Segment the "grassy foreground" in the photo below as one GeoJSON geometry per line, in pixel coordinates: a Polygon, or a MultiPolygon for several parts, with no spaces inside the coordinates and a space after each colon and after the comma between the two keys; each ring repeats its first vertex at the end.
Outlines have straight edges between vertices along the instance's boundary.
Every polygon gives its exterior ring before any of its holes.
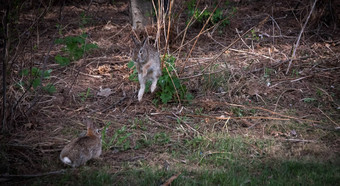
{"type": "MultiPolygon", "coordinates": [[[[127,162],[122,165],[121,170],[113,172],[111,167],[104,162],[100,162],[98,167],[96,160],[89,162],[87,166],[82,167],[78,169],[68,169],[64,174],[38,178],[30,180],[34,185],[160,185],[166,183],[171,177],[175,178],[170,185],[337,185],[340,181],[340,164],[338,158],[331,160],[323,160],[316,156],[317,149],[313,149],[305,145],[304,149],[309,149],[309,156],[291,157],[284,156],[283,147],[287,145],[273,140],[255,140],[248,137],[240,137],[242,136],[231,137],[223,134],[204,137],[200,136],[190,140],[180,141],[168,140],[171,147],[164,151],[169,155],[170,166],[152,166],[150,160],[142,160],[137,162],[127,162]]],[[[154,147],[158,144],[149,144],[154,147]]]]}

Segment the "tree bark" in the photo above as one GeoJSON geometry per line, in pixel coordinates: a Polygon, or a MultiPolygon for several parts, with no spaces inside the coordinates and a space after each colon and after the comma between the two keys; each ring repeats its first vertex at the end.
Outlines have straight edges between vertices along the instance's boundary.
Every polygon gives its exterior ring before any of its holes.
{"type": "Polygon", "coordinates": [[[137,29],[144,29],[144,27],[151,24],[152,22],[152,3],[151,1],[143,0],[130,0],[130,18],[132,23],[132,27],[135,31],[137,29]]]}

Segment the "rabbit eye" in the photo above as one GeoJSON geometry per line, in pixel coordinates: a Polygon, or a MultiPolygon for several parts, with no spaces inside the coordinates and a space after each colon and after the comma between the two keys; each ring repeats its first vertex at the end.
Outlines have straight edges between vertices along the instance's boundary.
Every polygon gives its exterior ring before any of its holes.
{"type": "Polygon", "coordinates": [[[141,50],[140,49],[139,54],[142,54],[144,52],[141,50]]]}

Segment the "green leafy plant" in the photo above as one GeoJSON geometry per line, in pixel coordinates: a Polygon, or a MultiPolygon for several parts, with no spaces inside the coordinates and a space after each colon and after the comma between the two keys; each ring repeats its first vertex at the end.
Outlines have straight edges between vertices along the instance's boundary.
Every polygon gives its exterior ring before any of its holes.
{"type": "Polygon", "coordinates": [[[194,114],[201,115],[202,115],[203,111],[203,108],[201,107],[197,108],[195,108],[194,112],[196,113],[194,114]]]}
{"type": "Polygon", "coordinates": [[[47,85],[42,85],[42,84],[41,80],[48,79],[49,79],[50,75],[52,71],[51,69],[44,71],[36,67],[34,67],[30,69],[23,69],[20,74],[24,77],[28,77],[28,79],[25,83],[25,81],[21,81],[17,84],[20,86],[25,87],[23,88],[28,89],[32,88],[35,90],[41,85],[43,90],[51,94],[55,92],[56,90],[55,86],[53,84],[49,83],[45,84],[47,85]]]}
{"type": "Polygon", "coordinates": [[[111,122],[108,122],[102,131],[102,146],[104,151],[107,150],[108,150],[113,147],[118,147],[122,149],[122,150],[126,150],[130,148],[130,142],[129,137],[130,137],[132,133],[129,133],[126,128],[126,126],[124,126],[120,129],[116,130],[113,136],[110,137],[106,135],[106,132],[108,128],[111,124],[111,122]]]}
{"type": "Polygon", "coordinates": [[[138,73],[133,61],[129,61],[127,65],[128,68],[132,70],[132,72],[129,76],[129,80],[131,81],[138,82],[138,73]]]}
{"type": "Polygon", "coordinates": [[[164,62],[165,66],[162,70],[162,76],[158,79],[158,84],[160,88],[158,92],[157,90],[156,96],[160,98],[163,104],[165,104],[172,100],[177,100],[176,95],[178,92],[179,99],[189,101],[193,99],[193,96],[187,90],[186,86],[181,84],[180,79],[176,76],[174,63],[176,59],[176,58],[170,55],[165,55],[164,58],[164,62]]]}
{"type": "Polygon", "coordinates": [[[271,77],[269,76],[273,73],[274,69],[269,68],[265,68],[264,71],[264,78],[266,78],[271,77]]]}
{"type": "Polygon", "coordinates": [[[237,107],[233,107],[232,109],[231,107],[231,110],[233,113],[234,114],[238,117],[242,117],[244,115],[243,112],[245,112],[241,109],[237,107]]]}
{"type": "Polygon", "coordinates": [[[260,39],[260,38],[256,32],[255,28],[254,30],[253,28],[251,31],[251,38],[254,40],[259,41],[260,39]]]}
{"type": "Polygon", "coordinates": [[[61,44],[66,46],[61,49],[64,54],[63,55],[57,54],[59,55],[55,56],[55,60],[59,65],[63,66],[67,66],[72,61],[78,60],[83,57],[85,53],[93,49],[95,49],[99,47],[95,44],[90,43],[86,43],[87,34],[83,33],[82,35],[78,36],[68,36],[64,38],[60,38],[55,41],[56,44],[61,44]]]}
{"type": "Polygon", "coordinates": [[[134,148],[136,149],[140,149],[144,147],[148,147],[148,146],[152,145],[153,141],[148,139],[147,138],[143,136],[142,138],[137,140],[136,142],[136,146],[134,148]]]}
{"type": "Polygon", "coordinates": [[[170,142],[170,138],[166,133],[162,132],[160,133],[156,133],[154,137],[154,142],[157,144],[162,145],[166,144],[170,142]]]}
{"type": "Polygon", "coordinates": [[[89,88],[87,88],[86,92],[81,92],[79,95],[82,102],[86,101],[88,97],[92,96],[91,91],[91,89],[89,88]]]}
{"type": "Polygon", "coordinates": [[[302,101],[306,103],[311,103],[315,101],[317,101],[317,99],[313,98],[303,98],[302,101]]]}
{"type": "Polygon", "coordinates": [[[81,12],[80,15],[80,23],[79,23],[81,28],[82,27],[83,27],[87,24],[91,22],[92,22],[92,18],[89,16],[84,13],[86,12],[81,12]]]}
{"type": "Polygon", "coordinates": [[[227,18],[233,16],[236,11],[236,8],[233,7],[229,12],[227,16],[226,13],[223,13],[223,10],[230,6],[229,1],[226,1],[223,6],[221,10],[221,8],[217,8],[213,14],[212,13],[212,12],[206,9],[202,11],[202,10],[198,8],[196,9],[195,10],[196,0],[192,0],[187,2],[188,12],[188,16],[191,17],[193,16],[199,24],[203,24],[207,21],[211,14],[212,14],[212,16],[210,20],[209,19],[209,23],[213,25],[219,23],[220,21],[220,25],[224,27],[230,24],[230,20],[231,19],[227,18]]]}
{"type": "MultiPolygon", "coordinates": [[[[203,75],[201,80],[202,82],[202,89],[205,91],[209,91],[207,90],[214,91],[223,92],[228,90],[228,83],[225,79],[229,79],[230,73],[228,70],[224,70],[218,73],[205,74],[203,75]]],[[[218,64],[215,64],[210,67],[209,67],[211,72],[215,72],[220,70],[222,68],[226,68],[218,64]]]]}
{"type": "Polygon", "coordinates": [[[150,146],[155,144],[156,145],[164,145],[170,143],[170,136],[167,134],[163,132],[159,132],[161,133],[157,133],[153,136],[154,137],[143,134],[141,139],[138,139],[136,142],[136,146],[133,148],[137,149],[141,149],[141,148],[150,146]]]}
{"type": "Polygon", "coordinates": [[[137,117],[132,121],[130,121],[132,124],[131,128],[136,129],[140,129],[144,131],[148,130],[147,129],[147,126],[146,128],[145,124],[147,121],[148,120],[141,118],[137,118],[137,117]]]}

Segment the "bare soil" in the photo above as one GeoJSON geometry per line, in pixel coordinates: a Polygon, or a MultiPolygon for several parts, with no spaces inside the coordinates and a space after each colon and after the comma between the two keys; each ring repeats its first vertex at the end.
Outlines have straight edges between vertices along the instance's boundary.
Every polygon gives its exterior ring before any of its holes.
{"type": "MultiPolygon", "coordinates": [[[[268,157],[315,157],[322,161],[328,161],[340,156],[340,139],[337,132],[340,126],[340,75],[339,70],[340,38],[339,27],[326,24],[308,25],[303,34],[295,57],[287,75],[286,72],[293,45],[296,41],[307,13],[307,5],[302,5],[294,12],[295,4],[291,1],[267,3],[263,2],[252,3],[232,1],[232,4],[237,10],[227,26],[202,34],[189,57],[188,56],[194,43],[189,41],[198,35],[203,25],[195,25],[189,28],[180,55],[177,50],[181,45],[182,35],[171,41],[170,54],[177,57],[176,68],[183,83],[194,97],[192,101],[179,103],[175,100],[167,104],[155,103],[156,95],[149,92],[145,93],[142,102],[138,102],[137,95],[139,84],[128,79],[132,71],[127,67],[133,45],[130,37],[132,33],[129,17],[128,2],[115,0],[113,4],[67,4],[63,7],[61,22],[59,18],[60,7],[56,5],[51,8],[40,22],[29,30],[31,37],[25,38],[9,77],[12,83],[8,87],[8,94],[12,103],[25,93],[14,85],[20,80],[19,72],[22,68],[35,66],[53,70],[49,81],[55,85],[57,91],[53,94],[31,91],[25,94],[18,107],[9,133],[0,135],[1,144],[1,174],[19,175],[36,174],[68,168],[59,161],[59,153],[66,144],[86,129],[83,121],[85,117],[90,117],[100,129],[111,123],[105,135],[111,136],[125,125],[130,133],[130,148],[124,150],[120,147],[114,147],[103,152],[100,160],[91,161],[86,165],[93,168],[110,165],[112,172],[119,172],[124,164],[138,165],[139,160],[143,160],[152,166],[161,167],[167,162],[174,164],[182,160],[175,159],[165,152],[172,145],[154,145],[138,149],[134,148],[142,136],[166,133],[172,140],[186,140],[205,133],[227,130],[231,136],[249,136],[255,139],[273,139],[280,143],[268,151],[268,157]],[[61,52],[61,45],[54,44],[54,40],[61,37],[79,35],[84,32],[88,34],[88,42],[97,44],[99,48],[81,58],[65,68],[55,63],[54,56],[61,52]],[[223,52],[224,48],[237,39],[243,33],[263,20],[267,20],[233,45],[229,50],[223,52]],[[113,93],[107,97],[97,95],[103,88],[110,88],[113,93]],[[80,26],[83,12],[89,18],[85,26],[80,26]],[[212,60],[223,51],[221,56],[215,61],[212,60]],[[201,70],[213,63],[205,72],[201,70]],[[178,126],[178,120],[183,120],[182,124],[178,126]],[[61,28],[60,32],[56,27],[57,23],[61,28]],[[184,133],[179,131],[180,127],[184,128],[184,133]]],[[[19,29],[29,28],[37,15],[37,9],[32,9],[22,13],[19,20],[19,29]]],[[[172,31],[175,35],[184,30],[188,17],[182,12],[179,16],[178,21],[172,24],[172,31]]],[[[181,4],[174,7],[174,12],[181,12],[181,4]]],[[[165,49],[161,48],[160,52],[164,55],[165,49]]],[[[188,165],[188,169],[194,169],[193,165],[188,165]]],[[[160,46],[164,46],[163,38],[160,46]]]]}

